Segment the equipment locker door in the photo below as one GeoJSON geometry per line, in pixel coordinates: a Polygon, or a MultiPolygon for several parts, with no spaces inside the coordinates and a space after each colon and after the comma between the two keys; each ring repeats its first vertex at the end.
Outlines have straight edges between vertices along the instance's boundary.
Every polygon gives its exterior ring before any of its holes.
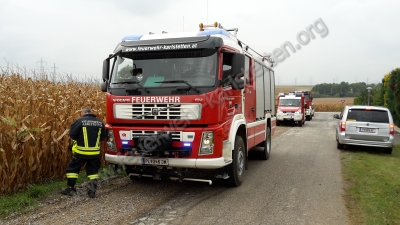
{"type": "MultiPolygon", "coordinates": [[[[245,72],[244,77],[245,81],[244,94],[244,115],[246,120],[246,124],[248,124],[254,122],[256,117],[256,100],[254,84],[254,61],[252,61],[247,55],[245,58],[245,72]]],[[[254,146],[254,127],[249,128],[248,126],[247,131],[247,149],[248,149],[254,146]]]]}

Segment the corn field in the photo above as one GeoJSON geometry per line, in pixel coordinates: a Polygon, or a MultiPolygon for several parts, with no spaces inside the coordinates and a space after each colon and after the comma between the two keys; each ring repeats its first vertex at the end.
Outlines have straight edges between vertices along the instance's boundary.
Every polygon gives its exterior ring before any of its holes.
{"type": "Polygon", "coordinates": [[[354,105],[351,103],[332,103],[330,104],[315,104],[314,107],[315,112],[341,112],[344,106],[349,105],[354,105]]]}
{"type": "MultiPolygon", "coordinates": [[[[71,153],[68,148],[71,141],[69,137],[69,128],[73,121],[79,117],[82,108],[92,108],[97,116],[105,122],[105,96],[98,85],[76,82],[66,75],[65,80],[57,83],[49,81],[46,74],[42,75],[30,74],[26,71],[12,71],[1,68],[0,75],[0,178],[0,194],[12,193],[29,185],[43,182],[49,179],[61,179],[65,177],[65,169],[71,158],[71,153]]],[[[101,149],[104,153],[104,144],[101,149]]]]}

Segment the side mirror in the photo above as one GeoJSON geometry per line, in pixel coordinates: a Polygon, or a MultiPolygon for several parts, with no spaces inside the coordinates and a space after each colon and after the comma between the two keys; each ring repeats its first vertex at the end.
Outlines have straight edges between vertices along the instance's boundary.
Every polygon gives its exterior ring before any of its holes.
{"type": "Polygon", "coordinates": [[[228,54],[232,54],[232,74],[229,79],[231,80],[232,84],[232,88],[233,90],[237,90],[244,89],[244,83],[245,81],[240,78],[244,76],[244,73],[245,57],[243,54],[237,53],[226,53],[228,54]]]}
{"type": "Polygon", "coordinates": [[[333,118],[338,119],[340,119],[340,116],[338,114],[334,114],[333,117],[333,118]]]}
{"type": "Polygon", "coordinates": [[[101,88],[102,92],[107,92],[108,82],[106,81],[101,84],[101,88]]]}
{"type": "Polygon", "coordinates": [[[107,59],[103,61],[103,68],[102,75],[103,81],[105,81],[109,80],[109,59],[107,59]]]}
{"type": "Polygon", "coordinates": [[[237,53],[231,53],[233,54],[232,59],[232,76],[235,77],[239,77],[239,78],[244,76],[244,71],[245,57],[243,54],[237,53]]]}
{"type": "Polygon", "coordinates": [[[134,68],[136,69],[132,69],[132,75],[135,76],[136,76],[143,73],[143,69],[141,68],[134,68]]]}
{"type": "Polygon", "coordinates": [[[311,97],[311,100],[313,100],[313,97],[311,97]]]}

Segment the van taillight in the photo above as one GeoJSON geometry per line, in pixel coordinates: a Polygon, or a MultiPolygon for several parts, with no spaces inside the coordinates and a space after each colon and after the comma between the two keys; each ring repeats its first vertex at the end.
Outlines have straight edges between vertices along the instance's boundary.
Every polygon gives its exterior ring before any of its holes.
{"type": "Polygon", "coordinates": [[[390,135],[392,135],[394,136],[394,124],[391,124],[389,125],[390,135]]]}
{"type": "Polygon", "coordinates": [[[340,132],[344,132],[345,130],[346,125],[346,121],[342,121],[341,124],[340,128],[340,132]]]}

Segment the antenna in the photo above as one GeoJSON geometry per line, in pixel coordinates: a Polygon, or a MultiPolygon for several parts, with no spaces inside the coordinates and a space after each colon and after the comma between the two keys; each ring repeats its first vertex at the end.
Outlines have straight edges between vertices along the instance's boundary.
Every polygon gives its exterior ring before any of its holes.
{"type": "Polygon", "coordinates": [[[207,1],[207,25],[208,23],[208,0],[207,1]]]}
{"type": "MultiPolygon", "coordinates": [[[[209,27],[222,29],[228,32],[229,34],[229,31],[234,31],[233,37],[231,37],[232,39],[235,38],[240,46],[242,46],[242,48],[244,51],[248,51],[248,49],[252,50],[255,53],[262,58],[263,62],[265,60],[272,64],[271,67],[273,67],[274,60],[271,58],[271,54],[265,54],[264,52],[264,55],[259,53],[248,45],[238,39],[237,36],[238,28],[224,28],[220,23],[214,22],[214,24],[212,25],[203,25],[203,23],[200,23],[199,28],[200,26],[200,31],[204,31],[204,28],[209,28],[209,27]]],[[[207,0],[207,4],[208,4],[208,0],[207,0]]]]}

